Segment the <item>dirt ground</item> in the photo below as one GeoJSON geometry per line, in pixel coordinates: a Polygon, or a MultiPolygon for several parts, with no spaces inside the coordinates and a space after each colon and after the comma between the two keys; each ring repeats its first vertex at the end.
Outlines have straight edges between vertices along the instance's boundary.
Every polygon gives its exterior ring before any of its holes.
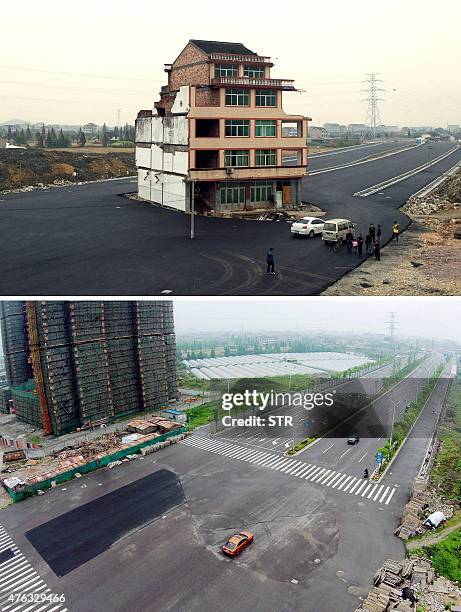
{"type": "Polygon", "coordinates": [[[72,182],[81,182],[127,176],[136,174],[134,152],[106,151],[100,149],[97,153],[91,152],[86,147],[81,153],[76,149],[62,151],[58,150],[10,149],[0,150],[0,191],[30,188],[46,185],[53,185],[72,182]]]}
{"type": "Polygon", "coordinates": [[[406,204],[402,209],[413,219],[409,229],[402,234],[398,243],[391,242],[381,250],[381,261],[377,262],[373,257],[365,260],[363,264],[324,291],[322,295],[345,295],[350,296],[385,295],[461,295],[461,239],[455,237],[461,233],[461,195],[459,187],[461,180],[461,173],[457,173],[432,194],[420,201],[414,200],[406,204]]]}

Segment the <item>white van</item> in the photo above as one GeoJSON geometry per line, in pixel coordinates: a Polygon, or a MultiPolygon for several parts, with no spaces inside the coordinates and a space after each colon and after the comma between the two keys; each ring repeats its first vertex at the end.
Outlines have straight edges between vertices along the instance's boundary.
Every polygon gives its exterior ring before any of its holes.
{"type": "Polygon", "coordinates": [[[322,239],[326,244],[331,243],[344,241],[348,232],[353,230],[356,224],[346,219],[331,219],[326,221],[325,221],[322,232],[322,239]]]}

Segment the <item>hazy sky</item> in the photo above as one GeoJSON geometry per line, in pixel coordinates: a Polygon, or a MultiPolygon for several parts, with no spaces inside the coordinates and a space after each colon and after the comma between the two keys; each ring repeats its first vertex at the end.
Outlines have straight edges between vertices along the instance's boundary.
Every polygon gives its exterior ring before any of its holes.
{"type": "Polygon", "coordinates": [[[309,115],[315,124],[334,121],[345,123],[364,122],[366,107],[361,91],[366,73],[379,72],[384,82],[380,115],[384,124],[444,126],[448,123],[461,124],[461,38],[459,34],[461,7],[459,0],[389,0],[381,3],[368,0],[324,0],[320,2],[255,3],[239,0],[227,4],[209,0],[164,2],[141,0],[132,3],[119,0],[81,0],[77,2],[23,0],[20,5],[3,1],[1,10],[0,63],[0,122],[16,118],[37,122],[56,122],[78,124],[89,122],[116,124],[118,108],[122,123],[133,122],[139,108],[151,108],[164,81],[163,63],[172,62],[190,38],[244,42],[250,49],[274,59],[273,76],[293,79],[306,92],[285,94],[285,110],[309,115]]]}
{"type": "Polygon", "coordinates": [[[415,336],[430,338],[445,338],[461,342],[461,325],[459,315],[461,304],[461,299],[440,297],[432,298],[393,297],[353,298],[322,298],[316,297],[299,299],[267,298],[259,299],[242,299],[173,298],[174,304],[176,332],[179,334],[192,331],[271,331],[297,330],[304,331],[319,329],[380,333],[386,333],[388,316],[391,311],[396,313],[398,323],[396,335],[415,336]]]}

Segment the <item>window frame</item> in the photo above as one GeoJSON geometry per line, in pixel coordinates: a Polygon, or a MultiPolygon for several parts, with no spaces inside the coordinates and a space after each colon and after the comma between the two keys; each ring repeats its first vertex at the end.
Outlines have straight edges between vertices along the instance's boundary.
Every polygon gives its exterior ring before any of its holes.
{"type": "Polygon", "coordinates": [[[227,138],[250,138],[250,120],[244,119],[225,119],[224,130],[224,136],[227,138]],[[247,134],[227,134],[227,130],[228,124],[234,122],[245,122],[245,125],[235,126],[229,126],[236,128],[242,127],[241,128],[247,127],[247,134]]]}
{"type": "Polygon", "coordinates": [[[220,196],[219,197],[219,201],[221,205],[244,204],[245,202],[245,183],[241,181],[230,181],[228,182],[220,182],[219,185],[220,196]],[[230,191],[233,193],[237,192],[236,202],[234,197],[231,198],[232,201],[228,201],[227,195],[230,191]],[[226,194],[225,201],[223,201],[223,194],[226,194]]]}
{"type": "Polygon", "coordinates": [[[250,103],[250,89],[246,88],[235,87],[225,88],[225,106],[234,107],[249,107],[250,103]],[[246,104],[232,104],[228,103],[228,96],[237,96],[237,101],[241,95],[242,99],[246,97],[246,104]],[[233,93],[227,93],[231,91],[233,93]]]}
{"type": "Polygon", "coordinates": [[[269,89],[255,89],[255,106],[265,108],[276,108],[278,103],[278,99],[277,90],[269,89]],[[267,98],[274,96],[274,104],[267,104],[267,98]],[[262,98],[266,100],[264,104],[258,104],[258,98],[262,98]]]}
{"type": "Polygon", "coordinates": [[[255,122],[255,137],[260,138],[276,138],[277,136],[277,120],[273,119],[256,119],[255,122]],[[274,134],[259,134],[257,133],[258,129],[258,123],[264,123],[267,125],[259,126],[261,128],[273,127],[266,124],[269,123],[273,124],[274,130],[274,134]]]}
{"type": "Polygon", "coordinates": [[[288,167],[298,167],[302,165],[302,149],[298,148],[294,148],[292,149],[282,149],[281,152],[281,166],[288,167]],[[295,164],[284,164],[283,161],[284,153],[296,153],[297,155],[297,163],[295,164]]]}
{"type": "Polygon", "coordinates": [[[229,77],[234,77],[232,78],[238,77],[238,64],[232,63],[227,64],[223,63],[216,64],[215,62],[214,67],[214,78],[229,77]],[[221,70],[225,72],[224,74],[221,74],[221,70]],[[217,74],[217,69],[220,73],[220,74],[217,74]],[[227,74],[228,71],[232,73],[227,74]]]}
{"type": "Polygon", "coordinates": [[[273,181],[263,181],[252,181],[250,184],[250,203],[256,204],[257,203],[266,202],[270,201],[270,197],[274,195],[274,188],[273,181]],[[265,192],[265,198],[259,197],[260,198],[253,197],[257,192],[258,189],[261,196],[263,189],[265,192]]]}
{"type": "Polygon", "coordinates": [[[249,78],[254,78],[261,79],[265,78],[265,68],[264,66],[256,65],[258,66],[250,65],[246,65],[248,64],[244,65],[244,77],[249,78]],[[261,73],[257,75],[253,74],[247,74],[247,71],[256,71],[256,70],[260,72],[261,73]]]}
{"type": "Polygon", "coordinates": [[[277,149],[256,149],[255,154],[255,167],[272,167],[277,166],[277,149]],[[270,154],[274,159],[274,163],[258,163],[258,158],[262,155],[266,160],[270,154]]]}
{"type": "Polygon", "coordinates": [[[225,167],[240,168],[248,168],[250,164],[250,153],[249,149],[225,149],[224,152],[224,161],[225,167]],[[228,163],[228,156],[235,156],[236,158],[244,156],[242,155],[246,153],[246,158],[247,164],[240,164],[228,163]]]}

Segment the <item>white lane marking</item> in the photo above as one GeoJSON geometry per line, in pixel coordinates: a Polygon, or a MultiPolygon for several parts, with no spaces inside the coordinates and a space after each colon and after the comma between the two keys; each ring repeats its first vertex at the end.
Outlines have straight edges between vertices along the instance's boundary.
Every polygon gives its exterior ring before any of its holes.
{"type": "Polygon", "coordinates": [[[397,489],[393,488],[392,491],[389,496],[385,503],[387,505],[388,505],[392,498],[396,490],[397,489]]]}
{"type": "Polygon", "coordinates": [[[324,454],[329,450],[336,444],[334,442],[333,444],[323,451],[322,450],[322,454],[324,454]]]}
{"type": "Polygon", "coordinates": [[[364,454],[358,461],[360,464],[361,462],[365,457],[368,453],[368,452],[364,454]]]}
{"type": "Polygon", "coordinates": [[[259,442],[263,442],[267,440],[267,438],[262,438],[264,439],[260,439],[259,442]]]}
{"type": "Polygon", "coordinates": [[[340,480],[346,476],[344,474],[343,476],[340,472],[338,475],[327,483],[327,486],[332,486],[334,489],[335,483],[336,483],[340,480]]]}
{"type": "Polygon", "coordinates": [[[373,485],[373,483],[370,483],[364,490],[361,495],[363,498],[369,490],[373,485]]]}
{"type": "Polygon", "coordinates": [[[351,451],[350,447],[349,449],[348,449],[340,455],[339,459],[341,460],[347,453],[351,451]]]}
{"type": "MultiPolygon", "coordinates": [[[[343,474],[340,479],[335,482],[332,486],[332,488],[337,488],[337,486],[340,491],[339,486],[342,482],[347,482],[345,480],[347,476],[347,474],[343,474]]],[[[351,478],[350,476],[347,478],[351,478]]]]}
{"type": "MultiPolygon", "coordinates": [[[[305,463],[282,455],[276,455],[256,449],[214,440],[199,436],[192,436],[179,443],[218,454],[225,457],[234,458],[271,469],[291,476],[295,476],[313,482],[330,487],[334,489],[377,501],[380,495],[380,504],[385,500],[387,506],[395,493],[396,488],[387,487],[381,496],[384,486],[330,469],[305,463]]],[[[30,582],[35,588],[35,574],[28,574],[26,579],[22,573],[23,583],[27,578],[32,578],[22,586],[26,587],[30,582]]],[[[8,560],[2,568],[15,573],[16,568],[8,560]]],[[[2,579],[7,578],[3,573],[2,579]]],[[[0,538],[2,534],[0,530],[0,538]]]]}
{"type": "Polygon", "coordinates": [[[364,480],[364,481],[360,487],[355,491],[355,495],[358,495],[367,484],[367,480],[364,480]]]}
{"type": "Polygon", "coordinates": [[[376,484],[372,489],[369,494],[368,493],[367,499],[370,499],[371,497],[378,487],[378,484],[376,484]]]}

